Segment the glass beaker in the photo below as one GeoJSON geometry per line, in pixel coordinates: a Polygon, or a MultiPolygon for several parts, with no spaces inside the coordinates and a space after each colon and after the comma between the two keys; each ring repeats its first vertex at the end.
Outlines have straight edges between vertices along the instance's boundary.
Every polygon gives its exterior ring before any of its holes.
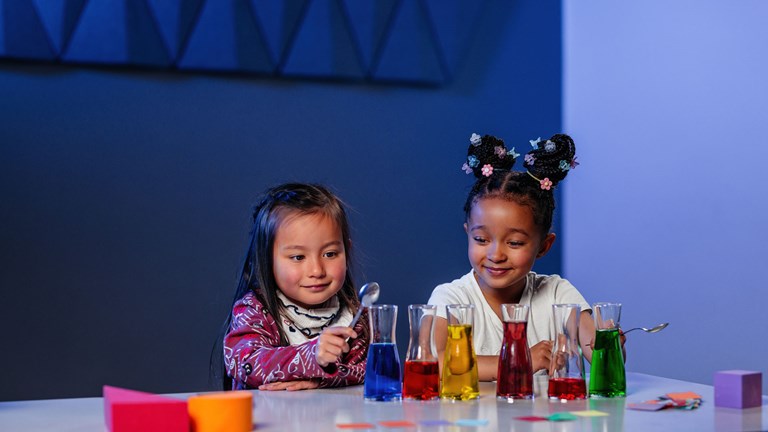
{"type": "Polygon", "coordinates": [[[473,345],[472,331],[474,320],[474,305],[447,305],[447,337],[443,360],[442,381],[440,392],[440,398],[454,400],[467,400],[479,398],[479,389],[477,360],[473,345]]]}
{"type": "Polygon", "coordinates": [[[371,337],[371,341],[368,350],[364,388],[364,396],[365,400],[384,401],[394,401],[402,399],[401,367],[396,344],[395,333],[398,306],[394,305],[374,305],[368,307],[371,337]]]}
{"type": "Polygon", "coordinates": [[[586,382],[584,376],[584,369],[583,358],[578,339],[578,328],[580,316],[580,306],[576,304],[552,304],[555,333],[549,373],[548,394],[549,399],[563,400],[586,399],[586,382]]]}
{"type": "Polygon", "coordinates": [[[527,327],[529,311],[529,305],[513,304],[502,304],[501,308],[504,327],[504,335],[499,358],[497,380],[497,399],[511,402],[515,399],[533,399],[533,376],[530,351],[527,338],[527,327]]]}
{"type": "Polygon", "coordinates": [[[592,358],[590,372],[589,392],[591,397],[601,398],[606,397],[624,397],[626,393],[626,380],[623,353],[621,345],[619,328],[621,311],[621,303],[595,303],[593,308],[596,331],[595,340],[592,347],[592,358]]]}
{"type": "Polygon", "coordinates": [[[403,397],[408,399],[427,400],[436,399],[439,395],[439,376],[438,358],[434,341],[434,327],[437,305],[416,304],[408,306],[410,335],[404,370],[403,389],[403,397]]]}

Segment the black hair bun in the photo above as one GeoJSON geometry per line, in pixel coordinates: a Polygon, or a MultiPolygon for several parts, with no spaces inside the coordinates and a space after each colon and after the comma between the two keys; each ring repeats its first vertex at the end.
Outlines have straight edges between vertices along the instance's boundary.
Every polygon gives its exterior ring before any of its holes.
{"type": "Polygon", "coordinates": [[[507,150],[504,141],[494,136],[488,135],[480,136],[473,133],[470,139],[470,144],[468,148],[467,157],[462,168],[467,174],[472,173],[479,179],[491,176],[494,172],[503,171],[509,171],[515,163],[518,154],[514,152],[514,148],[511,150],[507,150]]]}
{"type": "Polygon", "coordinates": [[[577,165],[575,153],[575,145],[573,140],[570,136],[563,134],[557,134],[546,140],[530,141],[535,144],[533,149],[526,154],[524,158],[524,168],[535,177],[540,180],[547,178],[551,181],[553,187],[565,178],[569,171],[577,165]]]}

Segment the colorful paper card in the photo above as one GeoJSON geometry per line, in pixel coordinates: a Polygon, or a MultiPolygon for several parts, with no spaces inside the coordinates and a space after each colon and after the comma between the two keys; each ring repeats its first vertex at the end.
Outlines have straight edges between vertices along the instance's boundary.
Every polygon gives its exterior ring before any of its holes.
{"type": "Polygon", "coordinates": [[[536,416],[523,416],[519,417],[516,417],[515,419],[524,421],[533,422],[544,421],[548,421],[548,418],[544,417],[536,416]]]}
{"type": "Polygon", "coordinates": [[[424,426],[444,426],[453,425],[453,423],[449,421],[445,420],[423,420],[419,423],[424,426]]]}
{"type": "Polygon", "coordinates": [[[489,425],[489,421],[485,419],[458,419],[453,424],[457,426],[479,427],[489,425]]]}
{"type": "Polygon", "coordinates": [[[699,394],[692,392],[688,391],[690,392],[685,392],[669,393],[665,395],[667,398],[675,400],[701,399],[702,398],[699,394]]]}
{"type": "Polygon", "coordinates": [[[630,403],[626,405],[627,409],[639,410],[644,411],[657,411],[666,408],[666,405],[664,404],[657,403],[653,401],[646,401],[648,402],[636,403],[630,403]]]}
{"type": "Polygon", "coordinates": [[[375,425],[370,423],[338,423],[340,424],[336,424],[336,427],[340,429],[375,429],[375,425]]]}
{"type": "Polygon", "coordinates": [[[399,420],[397,421],[381,421],[380,420],[379,425],[389,428],[406,428],[415,427],[416,425],[415,423],[408,421],[403,420],[399,420]]]}
{"type": "Polygon", "coordinates": [[[578,416],[575,415],[569,412],[562,412],[558,413],[555,413],[546,418],[550,421],[570,421],[578,419],[578,416]]]}

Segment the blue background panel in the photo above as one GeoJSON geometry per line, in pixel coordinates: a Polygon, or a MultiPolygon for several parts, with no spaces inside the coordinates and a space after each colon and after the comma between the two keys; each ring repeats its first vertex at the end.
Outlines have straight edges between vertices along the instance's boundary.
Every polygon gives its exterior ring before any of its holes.
{"type": "Polygon", "coordinates": [[[118,64],[149,66],[170,66],[172,62],[156,24],[155,20],[145,2],[133,0],[88,0],[80,16],[78,24],[62,57],[66,61],[72,62],[118,64]]]}
{"type": "Polygon", "coordinates": [[[366,73],[370,76],[370,70],[374,60],[378,56],[382,43],[387,39],[383,36],[390,30],[393,21],[399,0],[360,1],[356,0],[342,0],[348,14],[353,33],[355,34],[366,73]]]}
{"type": "Polygon", "coordinates": [[[155,20],[169,56],[175,64],[180,52],[187,42],[190,33],[196,22],[204,2],[204,0],[146,0],[148,6],[155,20]]]}
{"type": "Polygon", "coordinates": [[[448,78],[443,68],[443,61],[427,11],[423,3],[419,0],[401,0],[397,7],[390,31],[384,37],[380,53],[372,68],[372,75],[374,79],[384,81],[417,81],[435,84],[441,84],[448,78]]]}
{"type": "Polygon", "coordinates": [[[0,55],[20,59],[51,60],[55,58],[55,53],[50,44],[44,27],[31,0],[0,0],[0,49],[0,55]]]}
{"type": "Polygon", "coordinates": [[[178,66],[183,69],[193,69],[243,71],[265,73],[271,73],[275,67],[270,57],[264,40],[248,2],[241,0],[225,0],[221,1],[207,1],[201,12],[198,21],[189,38],[189,42],[178,62],[178,66]]]}
{"type": "Polygon", "coordinates": [[[35,6],[39,17],[45,28],[51,45],[58,58],[69,42],[72,33],[78,21],[87,0],[31,0],[35,6]]]}
{"type": "Polygon", "coordinates": [[[338,0],[316,0],[311,2],[304,16],[302,24],[299,28],[282,70],[283,75],[311,76],[335,78],[363,79],[366,75],[360,58],[356,40],[352,36],[346,11],[338,0]]]}

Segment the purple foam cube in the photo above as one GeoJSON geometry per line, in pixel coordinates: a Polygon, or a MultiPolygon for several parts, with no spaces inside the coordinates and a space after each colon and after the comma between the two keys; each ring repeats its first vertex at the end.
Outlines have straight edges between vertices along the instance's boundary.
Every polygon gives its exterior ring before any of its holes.
{"type": "Polygon", "coordinates": [[[762,372],[740,370],[716,371],[714,379],[715,406],[741,409],[761,406],[762,402],[762,372]]]}

